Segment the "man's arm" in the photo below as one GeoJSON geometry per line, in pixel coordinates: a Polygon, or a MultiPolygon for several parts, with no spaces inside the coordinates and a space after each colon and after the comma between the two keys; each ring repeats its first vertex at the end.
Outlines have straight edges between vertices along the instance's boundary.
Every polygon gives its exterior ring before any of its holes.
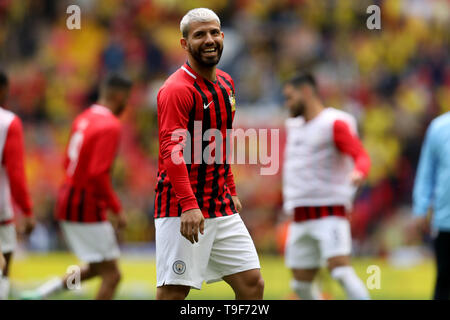
{"type": "Polygon", "coordinates": [[[192,243],[198,242],[198,233],[204,234],[204,217],[199,207],[191,186],[187,168],[183,156],[183,150],[188,134],[187,127],[191,108],[195,107],[194,102],[194,98],[185,87],[180,88],[173,88],[169,91],[163,89],[158,94],[158,107],[159,129],[160,151],[163,162],[182,211],[180,226],[180,231],[183,236],[192,243]]]}
{"type": "Polygon", "coordinates": [[[425,139],[422,148],[417,171],[414,184],[413,195],[413,214],[416,216],[422,217],[426,216],[428,210],[431,204],[436,178],[436,168],[438,164],[437,158],[435,154],[433,146],[434,140],[431,125],[427,131],[425,139]]]}
{"type": "Polygon", "coordinates": [[[158,95],[158,108],[159,126],[160,150],[164,165],[178,200],[183,212],[193,209],[198,209],[199,207],[191,186],[187,169],[183,156],[183,150],[187,137],[187,127],[189,119],[189,113],[194,104],[193,96],[185,89],[182,88],[178,89],[173,89],[166,93],[167,89],[160,91],[158,95]]]}
{"type": "Polygon", "coordinates": [[[371,164],[370,159],[367,153],[358,137],[351,132],[349,127],[347,123],[341,120],[335,120],[333,127],[333,135],[334,141],[336,146],[339,151],[352,157],[354,161],[355,168],[352,179],[354,179],[357,184],[361,182],[365,178],[368,176],[371,164]]]}
{"type": "Polygon", "coordinates": [[[19,207],[24,215],[28,217],[33,216],[31,202],[26,182],[24,163],[24,154],[23,131],[21,120],[16,116],[13,121],[12,121],[8,130],[7,137],[5,142],[3,158],[3,163],[6,168],[9,180],[12,199],[19,207]]]}

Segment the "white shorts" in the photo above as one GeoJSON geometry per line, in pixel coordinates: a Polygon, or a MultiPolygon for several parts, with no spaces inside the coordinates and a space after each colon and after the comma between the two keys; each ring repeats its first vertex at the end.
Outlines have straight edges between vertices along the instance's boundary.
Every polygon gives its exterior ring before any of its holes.
{"type": "Polygon", "coordinates": [[[349,221],[345,218],[332,216],[318,219],[301,222],[292,222],[289,227],[287,238],[285,254],[285,260],[286,266],[292,269],[310,269],[322,267],[328,258],[351,254],[351,234],[349,221]]]}
{"type": "Polygon", "coordinates": [[[199,234],[199,242],[193,244],[181,235],[180,230],[181,217],[155,218],[156,241],[157,287],[165,285],[180,285],[189,286],[196,289],[201,289],[203,281],[209,283],[221,280],[225,276],[248,270],[260,268],[259,259],[252,239],[239,214],[228,216],[205,219],[204,235],[199,234]]]}
{"type": "Polygon", "coordinates": [[[120,252],[117,242],[114,230],[109,221],[107,221],[96,223],[80,223],[64,221],[61,221],[61,226],[66,240],[70,248],[81,261],[88,263],[93,263],[118,259],[120,252]]]}
{"type": "Polygon", "coordinates": [[[15,250],[17,242],[16,232],[15,225],[12,223],[0,226],[0,244],[1,252],[3,253],[7,253],[12,252],[15,250]]]}

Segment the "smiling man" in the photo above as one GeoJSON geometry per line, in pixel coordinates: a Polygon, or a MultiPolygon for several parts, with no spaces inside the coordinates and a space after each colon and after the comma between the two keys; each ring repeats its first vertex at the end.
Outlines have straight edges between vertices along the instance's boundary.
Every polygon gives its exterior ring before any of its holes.
{"type": "MultiPolygon", "coordinates": [[[[224,280],[231,286],[237,299],[262,299],[264,283],[260,273],[259,259],[252,240],[239,214],[242,207],[237,195],[233,177],[227,158],[226,131],[231,129],[235,111],[234,82],[228,74],[216,68],[222,53],[224,35],[220,28],[220,20],[213,11],[203,8],[190,10],[181,20],[180,29],[182,33],[181,45],[188,55],[187,62],[168,78],[158,93],[159,153],[158,181],[156,186],[155,211],[157,273],[157,299],[185,299],[191,288],[201,289],[203,281],[210,282],[224,280]],[[220,130],[221,138],[214,140],[214,158],[222,160],[196,159],[184,149],[187,139],[198,136],[194,132],[197,127],[194,123],[201,123],[201,137],[210,129],[220,130]],[[184,159],[191,159],[187,165],[184,159]]],[[[194,139],[190,140],[191,150],[195,150],[195,144],[201,143],[202,154],[209,154],[212,148],[209,142],[194,139]]]]}

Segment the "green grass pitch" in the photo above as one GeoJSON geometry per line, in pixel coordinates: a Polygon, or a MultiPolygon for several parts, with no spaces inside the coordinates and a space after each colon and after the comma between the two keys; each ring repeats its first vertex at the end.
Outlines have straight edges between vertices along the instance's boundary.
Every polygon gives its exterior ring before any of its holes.
{"type": "MultiPolygon", "coordinates": [[[[357,273],[365,283],[370,275],[366,269],[371,265],[376,265],[381,269],[380,280],[380,288],[370,290],[370,294],[373,299],[431,299],[435,274],[433,261],[429,260],[415,266],[399,268],[389,265],[387,261],[381,259],[363,258],[355,258],[352,263],[357,273]]],[[[50,254],[34,254],[17,257],[13,262],[11,273],[12,290],[11,295],[13,299],[17,298],[21,290],[31,289],[54,276],[63,274],[69,265],[78,264],[76,257],[68,253],[52,253],[50,254]]],[[[120,263],[123,279],[116,295],[116,299],[155,299],[156,271],[154,257],[132,256],[125,255],[121,258],[120,263]]],[[[261,257],[262,274],[265,281],[265,299],[297,299],[289,288],[290,272],[284,265],[283,258],[278,256],[265,255],[261,257]]],[[[214,284],[204,284],[202,290],[191,290],[188,299],[234,299],[233,291],[222,281],[214,284]]],[[[325,298],[330,299],[345,299],[345,296],[338,283],[332,280],[326,270],[322,270],[319,275],[318,280],[325,298]]],[[[51,299],[93,299],[99,283],[98,278],[82,284],[81,291],[69,291],[56,295],[51,299]]]]}

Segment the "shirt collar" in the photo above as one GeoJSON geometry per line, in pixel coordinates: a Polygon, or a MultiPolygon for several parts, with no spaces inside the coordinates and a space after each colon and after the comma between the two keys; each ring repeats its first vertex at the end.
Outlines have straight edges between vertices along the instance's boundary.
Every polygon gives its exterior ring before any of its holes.
{"type": "Polygon", "coordinates": [[[104,106],[96,103],[91,106],[92,111],[96,113],[105,114],[112,114],[111,110],[104,106]]]}

